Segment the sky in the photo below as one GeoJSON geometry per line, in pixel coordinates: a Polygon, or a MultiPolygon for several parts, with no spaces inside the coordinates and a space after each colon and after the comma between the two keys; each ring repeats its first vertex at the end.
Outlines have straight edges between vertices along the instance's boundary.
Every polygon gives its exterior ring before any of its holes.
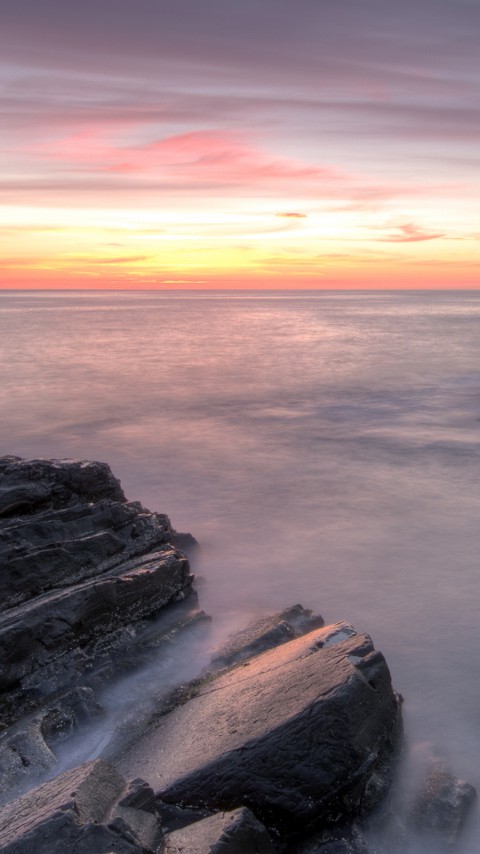
{"type": "Polygon", "coordinates": [[[0,288],[176,289],[203,288],[479,288],[480,280],[480,0],[226,0],[17,0],[3,5],[0,35],[0,288]]]}

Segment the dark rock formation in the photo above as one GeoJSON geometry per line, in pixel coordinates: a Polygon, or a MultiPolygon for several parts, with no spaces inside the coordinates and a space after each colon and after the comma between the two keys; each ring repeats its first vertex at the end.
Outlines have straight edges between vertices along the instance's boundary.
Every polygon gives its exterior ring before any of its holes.
{"type": "Polygon", "coordinates": [[[229,813],[218,813],[174,832],[166,835],[163,841],[162,854],[220,854],[274,854],[274,849],[269,835],[266,829],[255,817],[249,809],[241,808],[229,813]]]}
{"type": "Polygon", "coordinates": [[[305,609],[298,604],[274,615],[260,618],[253,621],[244,629],[231,636],[223,647],[212,658],[210,668],[215,670],[230,666],[303,635],[313,630],[324,626],[324,619],[319,615],[313,615],[311,611],[305,609]]]}
{"type": "Polygon", "coordinates": [[[356,826],[341,828],[333,828],[323,831],[299,846],[295,850],[295,854],[370,854],[370,850],[360,830],[356,826]]]}
{"type": "Polygon", "coordinates": [[[106,464],[5,457],[0,462],[0,795],[12,798],[39,774],[53,774],[64,744],[70,751],[71,737],[96,724],[103,756],[110,756],[117,770],[102,761],[88,762],[49,781],[0,810],[0,854],[59,854],[70,850],[82,854],[148,854],[152,852],[204,854],[270,854],[274,850],[332,854],[367,854],[364,842],[352,825],[379,803],[388,788],[401,730],[399,700],[393,691],[387,665],[367,635],[359,635],[345,622],[323,628],[323,619],[297,605],[274,616],[255,621],[218,652],[205,676],[178,687],[177,658],[172,654],[172,681],[166,677],[150,698],[154,706],[136,704],[136,691],[145,692],[142,680],[130,679],[135,711],[128,717],[121,706],[119,739],[105,742],[102,728],[102,691],[118,677],[148,663],[150,676],[182,638],[191,658],[193,632],[208,618],[188,607],[192,581],[188,560],[178,547],[193,548],[192,535],[175,533],[167,517],[128,501],[106,464]],[[120,773],[136,778],[127,786],[120,773]],[[309,835],[311,848],[298,848],[309,835]]]}
{"type": "Polygon", "coordinates": [[[151,513],[136,502],[127,502],[119,483],[106,464],[65,460],[23,460],[17,457],[0,458],[0,780],[0,792],[7,791],[21,779],[47,770],[55,765],[54,745],[102,714],[97,697],[116,676],[137,668],[169,642],[175,633],[207,617],[193,610],[196,597],[191,597],[192,606],[184,613],[176,612],[173,621],[159,624],[157,616],[192,594],[192,578],[186,556],[171,543],[178,536],[192,544],[192,535],[176,535],[166,514],[151,513]]]}
{"type": "Polygon", "coordinates": [[[399,702],[391,687],[389,671],[381,653],[375,651],[369,636],[359,635],[347,624],[337,624],[310,633],[225,671],[190,685],[174,710],[160,718],[146,735],[122,758],[120,766],[124,774],[141,773],[159,793],[161,801],[193,809],[230,810],[247,805],[272,832],[279,834],[303,834],[319,825],[351,820],[371,809],[380,800],[389,785],[391,761],[397,745],[400,728],[399,702]]]}
{"type": "Polygon", "coordinates": [[[135,781],[133,788],[140,794],[132,796],[132,784],[127,789],[125,782],[115,769],[100,759],[69,771],[33,790],[0,810],[0,854],[63,854],[74,851],[78,854],[147,854],[156,852],[161,838],[161,827],[155,804],[153,793],[143,781],[135,781]]]}
{"type": "Polygon", "coordinates": [[[0,677],[0,727],[10,724],[15,718],[42,705],[48,697],[71,688],[69,674],[91,668],[91,655],[85,650],[120,632],[123,627],[135,625],[189,594],[192,580],[187,558],[168,542],[174,533],[167,516],[149,512],[137,503],[127,503],[119,484],[105,464],[68,461],[22,460],[13,456],[0,459],[0,505],[3,516],[0,520],[0,654],[2,662],[0,677]]]}
{"type": "MultiPolygon", "coordinates": [[[[63,657],[60,667],[57,661],[39,671],[38,678],[46,680],[36,686],[37,693],[44,690],[45,698],[34,713],[27,715],[0,733],[0,802],[21,792],[29,780],[31,786],[43,773],[55,769],[58,755],[68,753],[69,740],[87,736],[93,727],[104,732],[104,751],[115,751],[114,743],[134,737],[150,714],[151,694],[168,693],[177,680],[178,650],[196,644],[210,622],[202,612],[188,610],[184,607],[172,606],[160,619],[125,629],[63,657]],[[115,725],[106,715],[102,706],[106,686],[110,683],[115,687],[115,679],[140,670],[145,666],[150,670],[154,663],[159,682],[150,686],[148,673],[129,687],[128,703],[123,699],[123,712],[115,725]],[[49,686],[57,687],[54,693],[49,692],[49,686]],[[47,679],[46,671],[51,671],[51,679],[47,679]],[[82,665],[76,669],[77,657],[82,665]],[[63,686],[60,691],[60,676],[63,686]]],[[[15,707],[16,692],[4,699],[15,707]]],[[[35,672],[30,678],[33,686],[35,678],[35,672]]]]}
{"type": "Polygon", "coordinates": [[[442,763],[436,762],[429,769],[413,804],[411,812],[411,819],[415,828],[425,835],[430,835],[436,838],[438,845],[451,846],[455,845],[458,840],[461,831],[476,799],[476,790],[472,785],[455,777],[442,763]]]}
{"type": "Polygon", "coordinates": [[[5,691],[76,647],[82,648],[92,640],[112,633],[121,626],[137,622],[160,611],[163,606],[177,600],[190,587],[191,581],[187,559],[173,548],[164,546],[123,562],[120,571],[72,586],[67,589],[39,597],[25,605],[11,609],[0,617],[0,655],[4,664],[0,678],[0,691],[5,691]]]}
{"type": "Polygon", "coordinates": [[[147,511],[137,502],[127,503],[120,485],[106,464],[63,460],[24,460],[14,457],[0,458],[0,522],[0,611],[5,611],[50,591],[60,591],[87,580],[112,575],[119,576],[142,565],[139,558],[153,552],[152,557],[176,536],[166,515],[147,511]]]}
{"type": "MultiPolygon", "coordinates": [[[[411,752],[405,751],[389,795],[380,808],[370,816],[365,829],[373,854],[410,854],[414,852],[428,852],[432,854],[451,854],[461,846],[462,832],[476,805],[476,791],[472,785],[457,778],[447,765],[442,747],[428,742],[413,745],[411,752]]],[[[308,847],[304,853],[311,854],[308,847]]],[[[297,854],[304,854],[303,849],[297,854]]]]}
{"type": "Polygon", "coordinates": [[[100,501],[105,498],[118,502],[126,502],[125,497],[119,482],[113,475],[108,465],[100,462],[61,460],[28,460],[13,456],[0,457],[0,517],[23,515],[39,512],[46,509],[62,509],[72,504],[100,501]]]}

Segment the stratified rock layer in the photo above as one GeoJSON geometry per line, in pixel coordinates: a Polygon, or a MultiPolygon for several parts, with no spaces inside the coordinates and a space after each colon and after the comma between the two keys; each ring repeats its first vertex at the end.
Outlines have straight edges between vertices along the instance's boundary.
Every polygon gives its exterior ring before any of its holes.
{"type": "Polygon", "coordinates": [[[154,807],[153,795],[143,783],[142,799],[133,800],[124,780],[113,768],[100,759],[85,764],[67,772],[35,789],[0,810],[0,854],[65,854],[70,851],[79,854],[145,854],[156,851],[161,837],[160,821],[154,807]]]}
{"type": "Polygon", "coordinates": [[[225,668],[285,643],[310,631],[324,626],[323,616],[317,615],[297,604],[277,614],[258,618],[250,623],[243,629],[230,636],[220,650],[215,653],[211,660],[210,669],[216,670],[225,668]]]}
{"type": "Polygon", "coordinates": [[[17,457],[0,458],[0,654],[2,665],[0,676],[0,729],[62,694],[83,687],[95,687],[94,671],[101,663],[104,676],[118,668],[123,648],[131,653],[132,637],[141,621],[156,615],[167,605],[180,600],[190,593],[192,578],[187,557],[174,546],[176,534],[166,515],[149,512],[137,502],[127,503],[120,484],[105,463],[65,460],[23,460],[17,457]]]}
{"type": "Polygon", "coordinates": [[[390,778],[390,766],[400,731],[399,701],[392,689],[387,665],[367,635],[358,635],[350,625],[339,624],[318,630],[259,655],[249,661],[190,686],[175,709],[157,720],[153,728],[123,757],[120,768],[128,776],[141,773],[158,792],[159,800],[191,809],[228,810],[248,806],[270,830],[283,834],[304,834],[307,829],[341,820],[348,821],[372,808],[386,792],[390,778]]]}
{"type": "Polygon", "coordinates": [[[125,503],[126,499],[118,479],[114,477],[108,465],[100,462],[65,460],[22,459],[16,456],[0,457],[0,517],[18,516],[38,512],[45,509],[62,509],[69,505],[81,502],[97,502],[105,498],[125,503]]]}

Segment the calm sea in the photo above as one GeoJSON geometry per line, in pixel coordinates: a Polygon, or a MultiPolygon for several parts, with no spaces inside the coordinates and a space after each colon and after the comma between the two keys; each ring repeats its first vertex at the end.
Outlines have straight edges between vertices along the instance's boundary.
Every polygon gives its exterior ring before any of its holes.
{"type": "MultiPolygon", "coordinates": [[[[388,659],[396,689],[403,694],[408,743],[417,758],[440,752],[455,772],[480,787],[480,577],[480,294],[469,292],[276,292],[272,293],[144,292],[1,292],[0,297],[0,453],[106,460],[121,480],[128,497],[169,514],[176,529],[192,531],[204,548],[196,566],[202,606],[223,626],[237,626],[253,613],[271,611],[297,602],[321,612],[329,623],[343,618],[369,633],[388,659]]],[[[478,852],[468,833],[459,851],[478,852]]]]}

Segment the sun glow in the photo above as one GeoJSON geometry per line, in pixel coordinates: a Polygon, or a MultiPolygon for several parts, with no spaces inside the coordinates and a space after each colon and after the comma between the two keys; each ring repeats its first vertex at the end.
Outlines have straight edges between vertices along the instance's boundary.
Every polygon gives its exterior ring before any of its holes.
{"type": "MultiPolygon", "coordinates": [[[[90,39],[88,55],[63,17],[61,40],[49,36],[35,6],[30,13],[44,35],[43,50],[22,51],[27,22],[11,24],[0,69],[5,83],[0,106],[7,117],[1,136],[0,229],[2,256],[0,287],[128,287],[142,279],[145,288],[171,282],[209,287],[478,287],[480,199],[471,106],[480,75],[464,47],[457,55],[439,55],[430,50],[433,29],[439,40],[455,26],[470,33],[471,25],[458,16],[451,22],[447,8],[426,28],[421,20],[413,36],[407,14],[393,23],[387,9],[380,22],[368,16],[359,21],[353,6],[348,10],[355,20],[355,42],[351,42],[333,11],[331,21],[309,5],[301,25],[294,14],[281,18],[269,41],[256,42],[254,27],[236,34],[228,25],[228,9],[217,11],[226,26],[219,42],[204,33],[202,20],[192,8],[192,34],[198,29],[198,40],[185,39],[183,18],[172,31],[155,19],[155,52],[148,54],[149,33],[143,25],[153,11],[141,0],[135,24],[142,32],[141,48],[118,13],[118,33],[123,32],[124,48],[104,55],[104,40],[90,39]],[[422,72],[410,64],[412,37],[422,55],[422,72]],[[393,61],[380,47],[389,32],[393,61]]],[[[258,9],[258,24],[267,23],[258,9]]]]}

